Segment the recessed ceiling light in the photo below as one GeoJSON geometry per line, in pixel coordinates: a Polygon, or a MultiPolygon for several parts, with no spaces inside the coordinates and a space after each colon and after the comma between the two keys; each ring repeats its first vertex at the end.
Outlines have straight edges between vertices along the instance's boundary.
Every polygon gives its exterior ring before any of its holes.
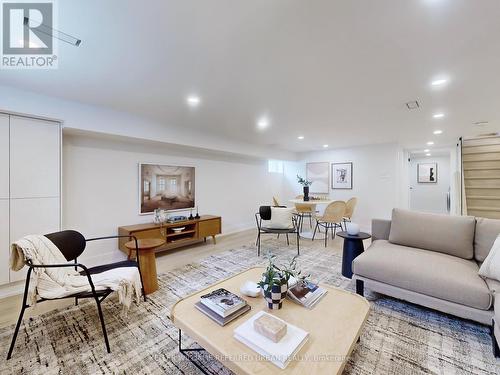
{"type": "Polygon", "coordinates": [[[433,133],[433,134],[438,135],[442,134],[444,132],[441,130],[435,130],[433,133]]]}
{"type": "Polygon", "coordinates": [[[304,138],[304,136],[299,136],[297,137],[299,140],[303,140],[304,138]]]}
{"type": "Polygon", "coordinates": [[[447,84],[447,79],[438,79],[431,82],[432,87],[433,86],[440,86],[445,84],[446,82],[447,84]]]}
{"type": "Polygon", "coordinates": [[[428,143],[427,141],[427,145],[431,146],[435,144],[434,143],[433,141],[429,141],[428,143]]]}
{"type": "Polygon", "coordinates": [[[187,98],[186,100],[189,106],[194,107],[198,106],[200,104],[201,100],[198,96],[192,95],[188,97],[187,98]]]}
{"type": "Polygon", "coordinates": [[[432,155],[430,153],[426,153],[426,156],[429,157],[432,155]]]}
{"type": "Polygon", "coordinates": [[[266,118],[262,118],[258,120],[257,125],[258,129],[263,130],[267,128],[270,124],[268,119],[266,118]]]}
{"type": "Polygon", "coordinates": [[[424,153],[428,153],[430,150],[429,149],[425,149],[424,152],[424,153]]]}
{"type": "Polygon", "coordinates": [[[445,116],[444,113],[436,113],[438,114],[434,114],[433,117],[434,118],[438,119],[439,118],[443,118],[445,116]]]}
{"type": "Polygon", "coordinates": [[[328,144],[324,144],[323,147],[323,148],[327,148],[330,146],[328,144]]]}

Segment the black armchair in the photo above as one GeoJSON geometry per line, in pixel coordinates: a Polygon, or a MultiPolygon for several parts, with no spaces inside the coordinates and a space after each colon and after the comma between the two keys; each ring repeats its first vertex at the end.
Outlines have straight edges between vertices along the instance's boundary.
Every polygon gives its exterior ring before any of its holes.
{"type": "Polygon", "coordinates": [[[266,234],[277,234],[278,236],[285,233],[287,241],[287,245],[289,245],[289,234],[295,234],[297,243],[297,255],[300,255],[300,238],[298,222],[296,214],[292,215],[292,227],[284,229],[278,229],[262,226],[262,220],[271,220],[271,206],[261,206],[258,213],[255,214],[255,216],[258,232],[256,243],[258,250],[258,255],[260,257],[261,235],[266,234]]]}
{"type": "MultiPolygon", "coordinates": [[[[29,307],[27,300],[31,274],[36,268],[51,268],[74,267],[75,271],[82,270],[78,273],[87,277],[89,284],[89,291],[82,292],[56,299],[75,298],[75,305],[78,305],[78,300],[84,298],[94,298],[96,303],[107,352],[110,353],[110,348],[106,330],[104,318],[102,313],[101,304],[107,296],[112,293],[112,289],[96,290],[91,276],[97,274],[113,269],[121,267],[137,267],[141,278],[142,292],[146,302],[146,297],[142,280],[142,276],[139,264],[139,253],[137,243],[137,238],[133,236],[111,236],[87,239],[79,232],[72,230],[67,230],[44,235],[56,245],[69,263],[44,265],[40,264],[34,264],[29,260],[27,261],[28,271],[26,278],[25,286],[21,310],[16,326],[8,354],[7,359],[11,358],[12,353],[23,317],[25,310],[29,307]],[[136,244],[136,260],[129,260],[88,268],[77,261],[77,257],[81,255],[85,249],[87,242],[102,240],[122,238],[121,237],[129,238],[134,240],[136,244]]],[[[44,298],[39,298],[36,303],[43,302],[49,300],[44,298]]]]}

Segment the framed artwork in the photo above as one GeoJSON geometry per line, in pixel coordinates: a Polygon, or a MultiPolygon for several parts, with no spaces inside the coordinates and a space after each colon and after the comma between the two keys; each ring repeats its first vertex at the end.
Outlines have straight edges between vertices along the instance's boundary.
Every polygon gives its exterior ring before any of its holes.
{"type": "Polygon", "coordinates": [[[419,163],[417,166],[417,182],[420,183],[437,183],[437,163],[419,163]]]}
{"type": "Polygon", "coordinates": [[[155,209],[161,209],[169,211],[174,210],[183,210],[195,207],[195,167],[187,166],[166,165],[154,164],[144,164],[140,163],[139,168],[140,214],[149,214],[153,213],[155,209]]]}
{"type": "Polygon", "coordinates": [[[306,179],[312,181],[312,183],[310,186],[310,193],[315,194],[329,194],[329,162],[313,162],[306,164],[306,179]]]}
{"type": "Polygon", "coordinates": [[[353,185],[353,178],[352,174],[353,170],[353,162],[346,162],[344,163],[332,163],[332,189],[352,189],[353,185]]]}

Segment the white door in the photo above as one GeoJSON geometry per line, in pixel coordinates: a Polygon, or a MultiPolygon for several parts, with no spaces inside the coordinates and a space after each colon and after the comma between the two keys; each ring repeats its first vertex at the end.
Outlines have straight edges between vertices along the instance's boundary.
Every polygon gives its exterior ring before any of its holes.
{"type": "Polygon", "coordinates": [[[418,158],[412,157],[409,165],[410,197],[410,209],[418,211],[447,214],[449,211],[450,183],[451,174],[450,165],[450,155],[432,157],[422,157],[418,158]],[[428,166],[432,167],[432,178],[421,178],[421,181],[426,181],[430,180],[434,182],[419,182],[418,177],[419,164],[421,167],[421,173],[428,171],[428,166]]]}
{"type": "MultiPolygon", "coordinates": [[[[58,231],[60,230],[60,200],[58,196],[54,198],[38,198],[12,199],[10,202],[10,241],[14,242],[26,235],[31,234],[46,234],[58,231]]],[[[11,282],[25,279],[26,271],[26,266],[23,271],[15,272],[10,271],[10,280],[11,282]]]]}
{"type": "Polygon", "coordinates": [[[10,116],[10,198],[60,197],[60,127],[59,123],[15,116],[10,116]]]}
{"type": "Polygon", "coordinates": [[[9,282],[9,257],[10,253],[9,232],[9,199],[0,199],[0,285],[4,284],[9,282]]]}
{"type": "Polygon", "coordinates": [[[9,199],[9,115],[0,114],[0,199],[9,199]]]}

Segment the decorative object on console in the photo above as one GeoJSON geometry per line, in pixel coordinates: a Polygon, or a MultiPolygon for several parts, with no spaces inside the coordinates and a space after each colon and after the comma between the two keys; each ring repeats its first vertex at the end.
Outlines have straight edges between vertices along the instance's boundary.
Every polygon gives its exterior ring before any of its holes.
{"type": "Polygon", "coordinates": [[[417,182],[420,183],[437,183],[437,163],[419,163],[417,166],[417,182]]]}
{"type": "Polygon", "coordinates": [[[194,218],[192,214],[193,210],[191,208],[190,210],[190,214],[188,218],[188,220],[193,220],[194,218]]]}
{"type": "Polygon", "coordinates": [[[265,271],[262,275],[262,279],[258,284],[262,290],[269,309],[281,309],[282,303],[286,296],[288,291],[288,286],[289,280],[293,277],[299,281],[297,282],[302,282],[309,276],[301,276],[301,271],[297,269],[297,255],[291,260],[289,265],[285,267],[278,267],[275,263],[276,256],[274,255],[268,254],[268,265],[265,271]]]}
{"type": "Polygon", "coordinates": [[[350,235],[354,236],[359,234],[360,230],[360,228],[358,224],[351,222],[346,222],[345,224],[347,233],[350,235]]]}
{"type": "Polygon", "coordinates": [[[305,201],[309,201],[309,186],[311,185],[312,181],[302,178],[301,176],[297,174],[297,182],[303,186],[303,194],[304,192],[303,200],[305,201]]]}
{"type": "Polygon", "coordinates": [[[347,162],[343,163],[332,163],[332,189],[352,189],[353,185],[352,179],[353,163],[351,162],[347,162]]]}
{"type": "Polygon", "coordinates": [[[198,206],[196,206],[196,212],[195,219],[199,219],[200,217],[198,209],[198,206]]]}
{"type": "Polygon", "coordinates": [[[139,164],[140,182],[139,188],[140,194],[140,214],[153,213],[155,209],[172,210],[177,210],[195,208],[195,167],[151,164],[139,164]]]}
{"type": "Polygon", "coordinates": [[[306,179],[311,181],[311,189],[310,193],[317,194],[329,194],[329,162],[313,162],[306,164],[306,179]]]}

